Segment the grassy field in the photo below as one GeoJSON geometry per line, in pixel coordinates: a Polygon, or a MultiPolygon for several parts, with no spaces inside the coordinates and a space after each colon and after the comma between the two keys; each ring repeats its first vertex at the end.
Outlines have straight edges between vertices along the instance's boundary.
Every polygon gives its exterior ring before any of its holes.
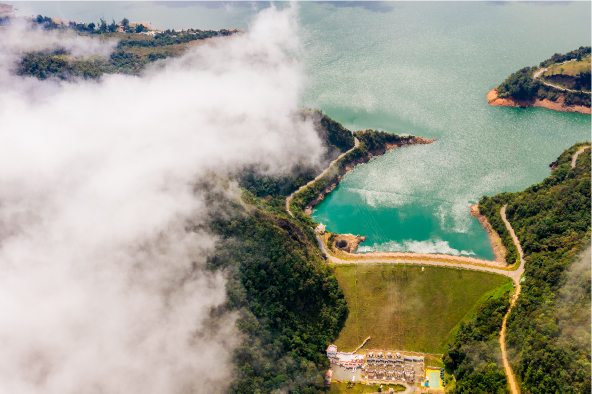
{"type": "Polygon", "coordinates": [[[589,53],[580,61],[574,61],[559,65],[555,65],[549,68],[549,70],[544,73],[543,76],[566,75],[574,77],[585,71],[590,71],[591,67],[591,57],[589,53]]]}
{"type": "MultiPolygon", "coordinates": [[[[359,383],[353,384],[350,383],[348,388],[348,383],[344,382],[332,382],[331,387],[328,392],[330,394],[352,394],[373,393],[378,392],[380,385],[368,385],[359,383]]],[[[405,386],[394,384],[382,384],[382,392],[388,392],[390,387],[396,392],[400,392],[405,390],[405,386]]]]}
{"type": "Polygon", "coordinates": [[[512,288],[511,279],[502,276],[473,271],[427,266],[423,273],[420,265],[386,264],[353,264],[335,267],[335,274],[344,292],[350,312],[344,328],[336,342],[339,350],[352,351],[368,336],[373,337],[364,348],[376,348],[404,350],[432,353],[443,353],[451,334],[458,329],[458,323],[466,316],[470,315],[476,306],[485,301],[491,293],[501,291],[500,287],[512,288]]]}

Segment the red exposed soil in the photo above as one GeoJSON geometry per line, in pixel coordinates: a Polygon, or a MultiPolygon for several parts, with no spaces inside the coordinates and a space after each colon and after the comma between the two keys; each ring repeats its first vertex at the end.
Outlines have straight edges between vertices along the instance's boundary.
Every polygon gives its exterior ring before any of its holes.
{"type": "Polygon", "coordinates": [[[574,112],[586,114],[591,114],[591,108],[579,105],[574,105],[570,106],[565,104],[564,99],[564,94],[560,95],[556,101],[552,101],[547,99],[540,100],[538,97],[534,100],[517,100],[511,97],[503,98],[497,98],[497,92],[495,89],[488,92],[487,96],[488,104],[498,106],[505,106],[526,108],[527,107],[540,107],[563,112],[574,112]]]}

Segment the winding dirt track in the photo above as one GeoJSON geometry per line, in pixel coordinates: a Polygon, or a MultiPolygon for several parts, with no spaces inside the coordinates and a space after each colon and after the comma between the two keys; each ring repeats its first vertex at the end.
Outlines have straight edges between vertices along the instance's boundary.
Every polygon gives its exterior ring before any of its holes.
{"type": "MultiPolygon", "coordinates": [[[[505,342],[505,338],[507,323],[507,319],[521,291],[520,280],[520,276],[518,276],[518,280],[514,280],[516,289],[508,310],[503,319],[502,328],[500,334],[499,340],[501,348],[503,364],[512,394],[521,394],[517,384],[511,367],[508,360],[505,342]]],[[[520,266],[518,270],[521,276],[524,271],[524,258],[522,249],[519,241],[511,225],[507,219],[505,213],[507,205],[504,205],[500,212],[503,222],[510,233],[513,241],[517,248],[520,258],[520,266]]]]}
{"type": "MultiPolygon", "coordinates": [[[[590,94],[590,92],[581,91],[577,90],[573,90],[556,85],[547,82],[543,80],[539,81],[546,85],[562,91],[573,92],[577,93],[581,92],[585,93],[590,94]]],[[[549,70],[547,69],[549,68],[542,68],[535,72],[532,79],[536,79],[535,80],[539,78],[541,74],[549,70]]],[[[563,63],[557,64],[560,65],[571,62],[577,60],[575,59],[570,59],[572,60],[561,62],[563,63]]]]}
{"type": "Polygon", "coordinates": [[[575,168],[576,163],[578,155],[581,154],[586,149],[590,148],[590,146],[584,146],[575,153],[572,159],[571,166],[572,169],[575,168]]]}
{"type": "Polygon", "coordinates": [[[335,160],[331,162],[327,169],[305,185],[301,187],[290,195],[288,197],[286,200],[286,209],[289,214],[293,217],[295,217],[290,210],[290,202],[294,196],[296,194],[305,188],[309,186],[325,175],[332,167],[336,162],[347,154],[352,151],[359,146],[359,140],[354,137],[354,143],[355,141],[354,147],[338,156],[335,160]]]}

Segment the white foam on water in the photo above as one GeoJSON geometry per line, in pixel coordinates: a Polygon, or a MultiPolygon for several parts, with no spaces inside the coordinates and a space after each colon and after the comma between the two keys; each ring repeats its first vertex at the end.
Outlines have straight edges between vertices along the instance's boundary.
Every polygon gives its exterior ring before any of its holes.
{"type": "Polygon", "coordinates": [[[460,250],[450,247],[449,242],[439,239],[431,239],[422,241],[410,240],[405,240],[401,242],[391,241],[380,244],[376,243],[370,246],[368,245],[360,246],[357,250],[358,253],[382,252],[406,252],[432,254],[445,254],[458,256],[463,255],[467,256],[476,254],[472,250],[460,250]]]}

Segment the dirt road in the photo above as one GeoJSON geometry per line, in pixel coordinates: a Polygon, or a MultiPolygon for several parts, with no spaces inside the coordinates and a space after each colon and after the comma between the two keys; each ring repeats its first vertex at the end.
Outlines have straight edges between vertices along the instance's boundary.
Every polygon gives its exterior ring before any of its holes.
{"type": "Polygon", "coordinates": [[[325,170],[314,179],[309,182],[305,185],[301,187],[290,195],[288,197],[286,200],[286,209],[289,214],[293,217],[295,217],[290,210],[290,202],[294,196],[296,194],[305,188],[309,186],[319,179],[323,177],[332,167],[337,161],[353,150],[359,146],[359,140],[354,137],[354,143],[355,141],[354,147],[338,156],[338,158],[331,162],[327,169],[325,170]]]}
{"type": "Polygon", "coordinates": [[[590,146],[584,146],[575,153],[572,159],[571,165],[572,169],[575,168],[576,163],[578,155],[580,154],[586,149],[590,148],[590,146]]]}
{"type": "MultiPolygon", "coordinates": [[[[344,264],[367,264],[380,263],[403,264],[417,264],[427,266],[435,266],[466,269],[479,271],[502,275],[506,276],[512,279],[518,289],[520,278],[524,270],[522,257],[520,266],[515,270],[496,268],[479,264],[474,264],[462,262],[453,262],[455,256],[441,255],[435,255],[425,254],[426,259],[415,259],[400,257],[395,255],[389,256],[385,252],[384,257],[351,259],[342,259],[333,255],[327,251],[325,244],[322,238],[317,233],[317,241],[320,249],[331,263],[339,265],[344,264]]],[[[505,209],[502,207],[502,218],[505,218],[505,209]]],[[[521,252],[521,248],[518,250],[521,252]]]]}
{"type": "MultiPolygon", "coordinates": [[[[569,89],[556,85],[554,85],[543,80],[539,81],[548,86],[563,91],[574,92],[578,93],[579,92],[587,93],[590,94],[590,92],[581,91],[579,90],[573,90],[569,89]]],[[[534,73],[533,78],[533,79],[537,79],[540,77],[542,73],[546,72],[549,68],[541,68],[534,73]]],[[[558,65],[560,65],[577,60],[575,59],[571,59],[571,60],[563,62],[558,65]]]]}
{"type": "MultiPolygon", "coordinates": [[[[516,290],[510,304],[510,307],[504,317],[500,334],[499,341],[500,343],[504,368],[510,387],[512,394],[520,394],[520,391],[516,382],[516,380],[508,360],[505,342],[505,338],[507,323],[507,319],[521,291],[520,280],[520,276],[517,276],[518,280],[514,280],[516,286],[516,290]]],[[[524,271],[524,258],[522,249],[519,241],[511,225],[507,219],[505,213],[507,205],[504,205],[500,212],[503,222],[510,233],[513,241],[518,250],[520,258],[520,266],[518,270],[521,276],[524,271]]]]}

